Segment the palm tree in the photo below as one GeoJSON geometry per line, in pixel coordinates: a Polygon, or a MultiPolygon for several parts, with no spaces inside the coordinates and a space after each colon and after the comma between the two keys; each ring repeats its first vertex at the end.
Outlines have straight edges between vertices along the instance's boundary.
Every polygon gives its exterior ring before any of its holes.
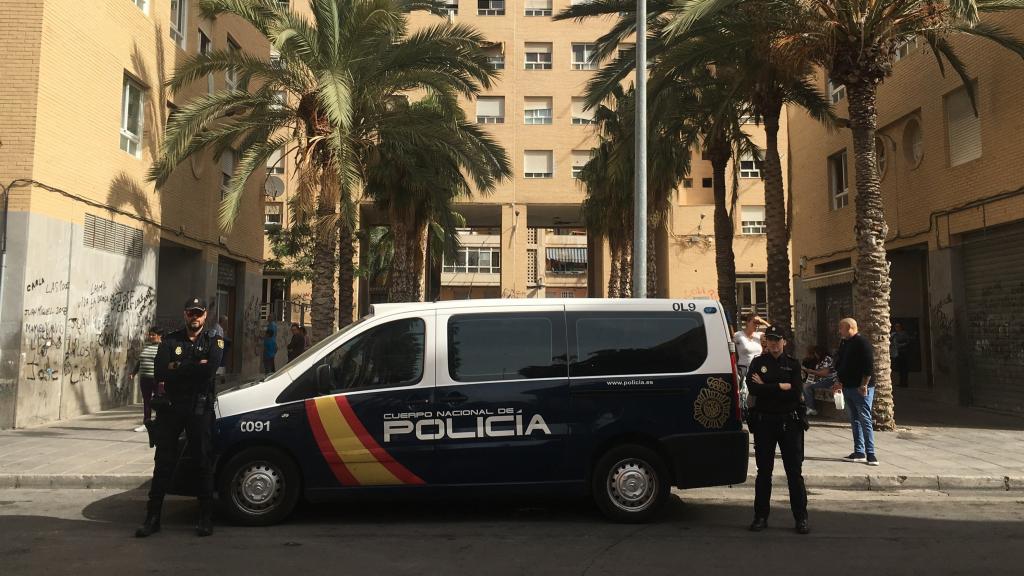
{"type": "Polygon", "coordinates": [[[890,280],[885,243],[888,231],[880,188],[875,143],[877,124],[877,88],[891,72],[895,54],[901,44],[921,35],[927,41],[943,73],[945,61],[960,76],[973,102],[974,90],[968,73],[951,44],[951,39],[960,36],[975,36],[989,40],[1024,57],[1024,43],[997,26],[980,21],[980,14],[1024,8],[1024,3],[1017,0],[880,0],[866,3],[856,0],[689,0],[675,31],[682,33],[693,24],[741,7],[777,14],[777,41],[822,68],[834,83],[845,85],[855,160],[857,260],[856,264],[855,305],[862,330],[872,343],[875,357],[875,426],[883,431],[895,429],[889,354],[890,313],[890,280]]]}
{"type": "Polygon", "coordinates": [[[275,61],[228,49],[193,55],[178,67],[169,87],[176,92],[209,74],[232,71],[239,79],[239,87],[198,98],[183,106],[168,124],[159,159],[153,166],[149,177],[161,185],[185,158],[211,148],[217,156],[228,150],[238,150],[240,159],[220,208],[220,225],[227,230],[235,220],[246,182],[261,171],[270,155],[280,148],[297,155],[298,175],[297,220],[311,222],[315,231],[312,291],[312,334],[315,341],[333,332],[336,320],[335,274],[338,270],[341,286],[340,321],[351,322],[355,209],[365,173],[365,153],[370,149],[387,103],[397,95],[426,89],[447,101],[473,96],[490,85],[495,73],[487,64],[483,36],[470,27],[445,21],[410,34],[406,21],[410,9],[433,9],[431,4],[400,0],[310,0],[311,19],[281,7],[275,0],[202,0],[199,4],[202,17],[211,18],[227,14],[239,16],[266,37],[279,56],[275,61]]]}
{"type": "Polygon", "coordinates": [[[382,118],[377,138],[369,156],[367,191],[387,213],[394,248],[392,270],[388,284],[388,298],[390,302],[421,301],[426,266],[428,227],[432,223],[439,228],[444,238],[456,238],[451,206],[455,198],[472,196],[474,186],[481,193],[491,193],[498,181],[511,175],[510,163],[504,150],[476,124],[468,122],[457,102],[446,102],[434,97],[428,97],[412,104],[400,98],[382,118]]]}

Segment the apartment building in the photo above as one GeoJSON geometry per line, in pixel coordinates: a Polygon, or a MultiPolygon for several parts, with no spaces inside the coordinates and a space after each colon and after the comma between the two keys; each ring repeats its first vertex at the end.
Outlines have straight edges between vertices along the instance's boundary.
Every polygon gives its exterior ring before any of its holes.
{"type": "MultiPolygon", "coordinates": [[[[582,22],[554,22],[552,16],[580,0],[449,0],[449,20],[477,27],[490,42],[489,61],[502,74],[493,86],[475,100],[463,102],[468,116],[477,118],[507,150],[513,165],[513,177],[499,185],[493,194],[465,199],[455,207],[465,218],[467,227],[459,236],[462,247],[456,259],[435,269],[426,284],[426,298],[533,297],[606,296],[609,270],[607,247],[597,239],[587,236],[579,208],[586,194],[578,178],[579,169],[589,160],[596,139],[592,111],[583,109],[585,85],[599,65],[590,60],[596,41],[611,25],[607,18],[582,22]]],[[[696,151],[691,175],[675,195],[665,230],[659,240],[664,255],[659,263],[659,297],[718,296],[714,262],[711,166],[696,151]]],[[[742,159],[736,171],[738,199],[735,213],[737,268],[741,280],[739,297],[745,308],[766,311],[763,185],[753,157],[742,159]]],[[[295,304],[308,301],[308,286],[287,282],[288,289],[275,292],[295,304]]],[[[358,291],[362,312],[383,293],[364,283],[358,291]]],[[[283,200],[267,198],[267,219],[276,223],[283,200]]],[[[439,17],[417,12],[410,18],[414,27],[436,23],[439,17]]],[[[362,212],[362,227],[386,224],[369,208],[362,212]]],[[[291,196],[294,183],[285,178],[284,200],[291,196]]],[[[760,129],[751,123],[751,133],[756,141],[764,141],[760,129]]],[[[309,4],[304,0],[291,0],[297,10],[309,4]]],[[[636,47],[628,42],[619,48],[627,54],[636,47]]],[[[292,304],[291,320],[297,320],[297,308],[292,304]]],[[[268,281],[284,278],[270,273],[268,281]]],[[[785,125],[780,137],[785,147],[785,125]]]]}
{"type": "Polygon", "coordinates": [[[163,87],[177,64],[199,51],[228,47],[265,55],[270,48],[257,32],[235,18],[202,19],[193,0],[27,0],[0,4],[0,117],[0,184],[9,189],[4,196],[2,277],[0,287],[0,428],[30,426],[125,404],[137,397],[130,375],[149,326],[181,327],[183,302],[193,294],[210,300],[210,323],[223,315],[229,318],[223,327],[231,341],[226,368],[234,374],[256,373],[259,358],[253,352],[260,330],[258,312],[262,257],[261,194],[254,188],[232,231],[221,231],[216,220],[222,185],[234,169],[234,154],[226,153],[216,162],[210,154],[185,162],[160,191],[145,181],[168,117],[188,100],[238,81],[230,75],[206,78],[174,97],[163,87]]]}
{"type": "MultiPolygon", "coordinates": [[[[960,78],[948,67],[943,78],[925,41],[915,38],[899,48],[892,75],[879,87],[877,151],[888,231],[887,242],[892,278],[891,315],[911,336],[906,355],[910,387],[932,388],[934,397],[948,402],[1019,413],[1024,412],[1024,358],[1021,351],[1024,329],[1020,321],[1024,294],[1024,120],[1019,96],[1024,86],[1024,66],[1018,56],[980,39],[957,38],[952,42],[969,73],[976,95],[976,111],[960,78]]],[[[856,314],[853,301],[856,261],[852,138],[848,130],[829,133],[799,111],[790,110],[790,148],[794,204],[793,257],[797,336],[800,345],[818,343],[836,349],[835,323],[842,317],[856,314]]],[[[1024,35],[1024,15],[1013,13],[983,18],[1020,37],[1024,35]]],[[[845,89],[820,76],[819,85],[828,90],[840,116],[846,115],[845,89]]]]}

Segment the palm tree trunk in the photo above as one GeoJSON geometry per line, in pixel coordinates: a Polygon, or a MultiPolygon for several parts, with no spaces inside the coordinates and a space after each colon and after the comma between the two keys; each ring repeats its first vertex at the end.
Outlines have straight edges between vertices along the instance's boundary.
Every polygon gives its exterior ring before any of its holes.
{"type": "Polygon", "coordinates": [[[873,411],[875,428],[879,430],[895,430],[889,349],[890,319],[890,279],[885,242],[888,230],[885,218],[876,161],[875,138],[877,121],[875,84],[851,83],[846,86],[849,103],[850,125],[853,134],[856,190],[855,203],[857,251],[858,255],[855,272],[856,276],[854,297],[859,329],[872,344],[874,355],[874,374],[872,378],[875,388],[873,411]]]}
{"type": "Polygon", "coordinates": [[[418,286],[416,268],[417,251],[413,237],[416,233],[408,226],[408,214],[399,212],[392,214],[390,224],[393,243],[393,254],[392,267],[388,289],[388,302],[407,302],[418,301],[418,286]]]}
{"type": "Polygon", "coordinates": [[[778,146],[778,136],[781,102],[776,107],[773,103],[763,116],[766,139],[766,150],[762,168],[764,172],[765,207],[767,256],[767,284],[769,316],[773,325],[784,327],[787,333],[791,333],[792,328],[791,309],[789,243],[789,232],[787,220],[785,194],[781,161],[778,146]]]}
{"type": "Polygon", "coordinates": [[[620,280],[619,297],[624,298],[631,298],[633,293],[632,289],[633,281],[634,235],[632,223],[624,226],[620,264],[621,268],[620,275],[620,280]]]}
{"type": "Polygon", "coordinates": [[[344,218],[339,228],[340,244],[339,248],[338,271],[339,292],[338,297],[338,313],[339,329],[353,323],[354,313],[355,296],[353,287],[355,276],[354,258],[355,254],[355,234],[344,218]]]}
{"type": "Polygon", "coordinates": [[[414,301],[424,301],[425,293],[429,284],[429,278],[427,277],[429,269],[428,261],[429,257],[428,236],[428,224],[425,222],[417,222],[412,236],[413,246],[412,246],[415,259],[414,264],[414,274],[415,284],[414,301]]]}
{"type": "Polygon", "coordinates": [[[735,324],[737,315],[735,258],[733,248],[734,227],[726,202],[726,168],[730,156],[728,143],[722,146],[713,146],[709,148],[713,171],[713,191],[715,204],[714,225],[718,295],[728,319],[735,324]]]}
{"type": "Polygon", "coordinates": [[[649,215],[646,233],[647,239],[646,255],[647,263],[647,274],[646,291],[647,297],[652,298],[657,297],[657,288],[658,284],[657,269],[657,246],[658,226],[660,222],[659,218],[649,215]]]}
{"type": "Polygon", "coordinates": [[[611,232],[608,236],[609,241],[610,261],[610,269],[608,287],[608,298],[620,298],[622,245],[617,233],[611,232]]]}
{"type": "MultiPolygon", "coordinates": [[[[323,233],[321,223],[335,215],[335,205],[325,199],[325,194],[321,193],[318,200],[317,213],[317,221],[314,227],[314,250],[312,268],[313,275],[311,290],[311,340],[316,342],[332,334],[335,329],[335,285],[337,237],[334,233],[323,233]]],[[[322,191],[331,185],[329,177],[324,176],[321,181],[322,191]]]]}

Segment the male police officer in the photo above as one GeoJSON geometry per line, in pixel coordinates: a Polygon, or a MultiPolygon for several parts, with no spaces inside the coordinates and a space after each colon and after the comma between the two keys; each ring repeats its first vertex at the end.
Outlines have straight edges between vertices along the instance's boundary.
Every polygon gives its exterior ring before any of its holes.
{"type": "Polygon", "coordinates": [[[213,471],[212,466],[212,434],[214,419],[214,374],[221,361],[224,349],[224,336],[205,329],[207,306],[199,297],[186,301],[184,315],[187,327],[163,337],[155,361],[155,378],[158,390],[153,402],[155,408],[159,406],[155,423],[156,449],[154,469],[145,522],[136,532],[136,537],[146,537],[160,530],[160,516],[164,497],[170,486],[179,455],[179,437],[183,429],[186,433],[190,453],[200,469],[199,488],[200,515],[196,529],[198,536],[209,536],[213,533],[212,520],[213,471]]]}
{"type": "Polygon", "coordinates": [[[751,362],[747,374],[749,393],[757,399],[747,421],[754,437],[757,472],[755,487],[755,518],[749,529],[756,532],[766,528],[770,507],[771,488],[776,444],[780,449],[788,483],[792,513],[796,522],[796,531],[801,534],[809,533],[806,492],[802,474],[804,423],[800,362],[783,351],[786,343],[782,329],[771,325],[765,332],[767,350],[751,362]]]}

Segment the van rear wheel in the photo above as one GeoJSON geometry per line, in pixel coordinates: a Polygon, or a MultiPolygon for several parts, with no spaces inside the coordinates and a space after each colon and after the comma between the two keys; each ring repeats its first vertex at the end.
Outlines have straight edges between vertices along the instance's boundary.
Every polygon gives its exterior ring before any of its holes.
{"type": "Polygon", "coordinates": [[[293,511],[300,493],[300,482],[298,470],[292,459],[278,449],[267,447],[254,447],[243,450],[232,457],[224,467],[220,478],[219,495],[228,519],[238,525],[259,526],[275,524],[283,520],[293,511]]]}
{"type": "Polygon", "coordinates": [[[664,461],[657,452],[645,446],[632,444],[623,444],[612,448],[601,457],[593,470],[592,483],[592,493],[596,504],[607,517],[617,522],[640,523],[652,521],[661,511],[670,491],[670,480],[664,461]]]}

